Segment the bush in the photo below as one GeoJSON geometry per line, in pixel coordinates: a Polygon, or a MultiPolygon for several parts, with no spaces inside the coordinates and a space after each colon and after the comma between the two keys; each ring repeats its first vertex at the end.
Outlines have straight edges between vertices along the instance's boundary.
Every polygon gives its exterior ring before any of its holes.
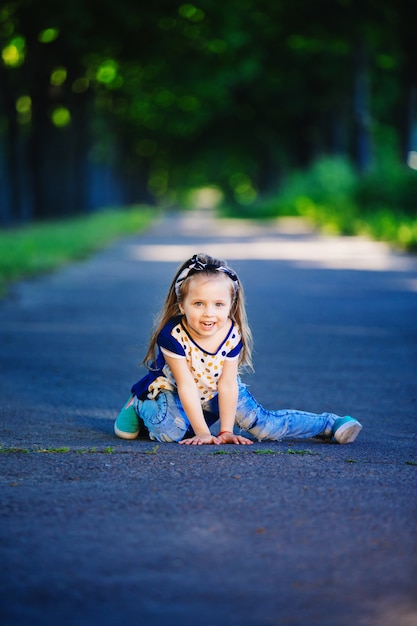
{"type": "Polygon", "coordinates": [[[287,215],[299,215],[307,218],[326,232],[345,235],[362,234],[378,239],[388,241],[404,249],[411,251],[417,251],[417,172],[399,164],[384,166],[362,177],[358,176],[350,163],[346,160],[338,157],[327,158],[317,161],[308,171],[296,172],[289,177],[274,197],[232,210],[227,214],[241,217],[270,218],[287,215]]]}
{"type": "Polygon", "coordinates": [[[368,212],[378,211],[389,206],[389,210],[408,215],[413,217],[417,217],[417,171],[407,167],[396,164],[390,167],[386,166],[365,176],[357,182],[355,193],[355,202],[368,212]]]}
{"type": "Polygon", "coordinates": [[[298,174],[295,178],[296,188],[304,186],[306,192],[313,201],[320,203],[330,204],[334,202],[337,204],[351,197],[354,191],[357,182],[357,178],[353,169],[348,161],[339,157],[330,158],[326,157],[316,162],[306,174],[298,174]]]}

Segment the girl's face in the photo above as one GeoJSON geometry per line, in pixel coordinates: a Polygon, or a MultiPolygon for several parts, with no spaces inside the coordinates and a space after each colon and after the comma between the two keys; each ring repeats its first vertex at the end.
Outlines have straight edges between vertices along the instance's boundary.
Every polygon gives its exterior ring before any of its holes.
{"type": "Polygon", "coordinates": [[[229,324],[229,317],[232,305],[232,291],[230,278],[226,275],[219,272],[218,275],[208,276],[204,274],[196,274],[192,276],[189,282],[187,293],[183,301],[179,306],[181,313],[185,315],[187,325],[192,334],[199,338],[211,338],[225,329],[229,324]]]}

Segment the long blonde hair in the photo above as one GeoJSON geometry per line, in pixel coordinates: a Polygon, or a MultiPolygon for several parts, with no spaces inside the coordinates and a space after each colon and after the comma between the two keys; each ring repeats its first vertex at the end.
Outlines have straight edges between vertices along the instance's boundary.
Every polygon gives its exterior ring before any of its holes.
{"type": "Polygon", "coordinates": [[[239,327],[241,334],[243,347],[239,355],[239,365],[253,369],[252,360],[252,349],[253,343],[251,330],[248,324],[243,287],[235,272],[222,260],[214,258],[206,254],[198,253],[183,263],[178,269],[170,286],[162,309],[157,319],[151,335],[147,352],[143,360],[144,365],[150,369],[155,368],[157,339],[160,332],[171,318],[182,315],[179,306],[184,299],[188,292],[189,282],[193,275],[198,274],[214,275],[220,271],[225,273],[231,278],[232,302],[230,317],[239,327]]]}

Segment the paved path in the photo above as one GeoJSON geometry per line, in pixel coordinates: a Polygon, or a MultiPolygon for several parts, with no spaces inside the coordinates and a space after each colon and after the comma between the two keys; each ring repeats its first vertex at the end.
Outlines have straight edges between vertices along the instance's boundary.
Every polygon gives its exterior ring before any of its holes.
{"type": "Polygon", "coordinates": [[[417,626],[416,569],[417,262],[415,258],[390,252],[385,245],[354,238],[329,238],[315,235],[294,219],[263,227],[214,222],[208,213],[168,217],[144,235],[125,239],[90,260],[32,282],[17,285],[0,307],[1,406],[0,619],[3,626],[161,625],[166,626],[417,626]],[[355,445],[341,446],[310,441],[254,444],[250,447],[188,447],[144,441],[124,442],[113,437],[113,421],[132,384],[142,373],[138,365],[149,335],[150,325],[179,262],[200,249],[226,258],[239,273],[246,289],[249,317],[254,334],[256,374],[244,376],[258,400],[270,408],[293,407],[355,415],[365,426],[355,445]]]}

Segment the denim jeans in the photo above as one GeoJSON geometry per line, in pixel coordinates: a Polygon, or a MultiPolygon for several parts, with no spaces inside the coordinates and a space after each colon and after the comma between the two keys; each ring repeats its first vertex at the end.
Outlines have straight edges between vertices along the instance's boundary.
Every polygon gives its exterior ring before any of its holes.
{"type": "MultiPolygon", "coordinates": [[[[317,414],[295,410],[281,410],[273,411],[264,409],[252,396],[244,383],[239,380],[239,389],[236,416],[236,425],[243,431],[247,432],[260,441],[265,440],[279,441],[285,438],[309,438],[318,435],[330,436],[335,419],[340,416],[330,413],[317,414]]],[[[136,412],[147,428],[151,439],[163,442],[178,442],[186,436],[192,436],[193,432],[189,421],[181,404],[178,393],[170,391],[161,391],[155,400],[148,399],[143,401],[136,399],[134,404],[136,412]]],[[[202,405],[206,421],[209,427],[219,419],[218,397],[217,396],[202,405]]]]}

